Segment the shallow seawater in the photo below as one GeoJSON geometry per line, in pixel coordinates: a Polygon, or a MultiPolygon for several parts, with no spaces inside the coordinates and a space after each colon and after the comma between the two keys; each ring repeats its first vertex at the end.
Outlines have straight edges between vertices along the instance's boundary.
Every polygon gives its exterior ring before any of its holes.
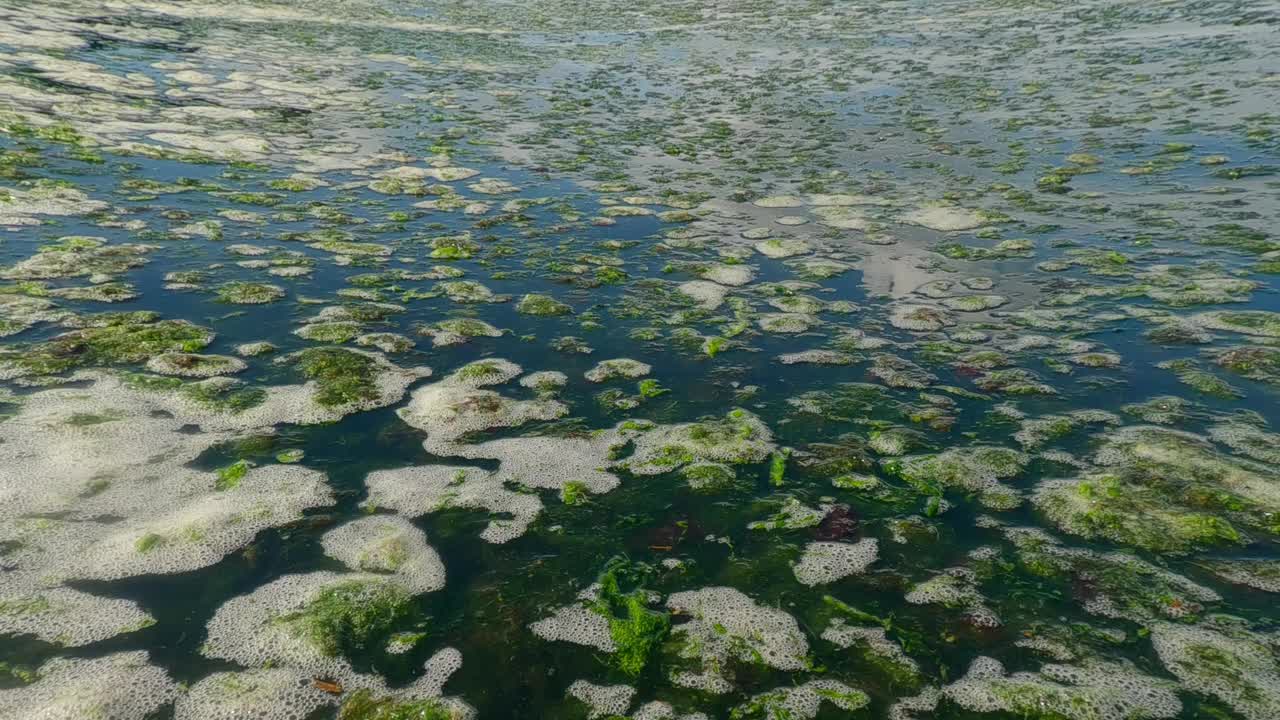
{"type": "Polygon", "coordinates": [[[0,701],[0,720],[107,718],[130,720],[494,718],[1264,720],[1280,717],[1280,298],[1279,10],[1272,2],[777,2],[205,2],[36,3],[0,2],[0,701]]]}

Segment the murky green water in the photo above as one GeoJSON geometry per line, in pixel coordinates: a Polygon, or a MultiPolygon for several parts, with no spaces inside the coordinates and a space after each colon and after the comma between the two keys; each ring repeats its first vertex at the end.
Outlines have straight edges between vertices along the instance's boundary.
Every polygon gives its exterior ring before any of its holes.
{"type": "Polygon", "coordinates": [[[0,475],[0,720],[65,719],[814,718],[1117,720],[1279,718],[1280,422],[1278,12],[1274,3],[822,2],[88,2],[0,3],[0,475]]]}

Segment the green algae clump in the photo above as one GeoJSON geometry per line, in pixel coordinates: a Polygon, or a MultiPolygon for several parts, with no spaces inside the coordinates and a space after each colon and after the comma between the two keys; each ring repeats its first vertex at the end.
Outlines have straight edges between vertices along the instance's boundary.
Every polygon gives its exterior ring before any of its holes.
{"type": "Polygon", "coordinates": [[[318,386],[316,402],[323,406],[332,407],[364,402],[378,398],[378,390],[375,380],[377,373],[376,362],[369,356],[339,348],[326,347],[305,349],[297,354],[296,361],[298,367],[305,377],[316,382],[318,386]]]}
{"type": "Polygon", "coordinates": [[[157,322],[125,322],[97,327],[89,327],[60,335],[21,351],[8,351],[0,355],[2,366],[0,373],[12,376],[56,374],[79,367],[141,363],[153,357],[169,352],[196,352],[207,346],[215,336],[211,330],[182,320],[162,320],[157,322]]]}
{"type": "Polygon", "coordinates": [[[333,656],[363,651],[377,646],[375,641],[390,632],[397,623],[409,617],[412,612],[411,595],[403,587],[391,582],[349,581],[324,588],[300,611],[277,618],[277,622],[287,625],[293,634],[304,639],[324,655],[333,656]]]}
{"type": "Polygon", "coordinates": [[[608,619],[610,637],[616,649],[610,660],[618,669],[633,677],[640,675],[654,650],[662,643],[670,629],[670,613],[648,609],[649,592],[642,588],[636,588],[626,593],[621,591],[619,575],[628,575],[630,568],[625,561],[617,560],[611,562],[600,578],[600,589],[597,600],[589,608],[608,619]]]}
{"type": "Polygon", "coordinates": [[[985,506],[999,510],[1010,509],[1020,504],[1021,500],[1013,489],[1001,484],[1000,480],[1014,477],[1019,474],[1029,461],[1028,455],[1012,449],[996,446],[976,446],[968,448],[955,448],[937,454],[912,456],[889,460],[884,463],[885,472],[903,479],[923,495],[938,497],[951,489],[977,493],[980,502],[985,506]]]}
{"type": "Polygon", "coordinates": [[[263,304],[272,302],[285,297],[285,291],[278,286],[260,283],[235,281],[226,283],[217,289],[217,296],[219,301],[232,304],[263,304]]]}
{"type": "Polygon", "coordinates": [[[723,418],[710,418],[699,422],[655,427],[634,438],[635,448],[633,455],[620,463],[633,473],[643,475],[657,474],[674,470],[698,461],[734,464],[748,464],[760,462],[767,458],[774,448],[771,431],[759,418],[745,410],[740,408],[729,411],[723,418]]]}
{"type": "Polygon", "coordinates": [[[1243,545],[1250,541],[1245,528],[1272,534],[1280,532],[1275,516],[1280,510],[1275,471],[1265,465],[1220,454],[1200,436],[1149,426],[1130,427],[1110,434],[1097,456],[1102,468],[1070,479],[1043,481],[1032,498],[1037,509],[1062,530],[1086,538],[1101,538],[1154,551],[1179,553],[1204,548],[1243,545]]]}
{"type": "Polygon", "coordinates": [[[568,305],[560,302],[549,296],[530,293],[522,297],[516,307],[517,312],[528,315],[541,316],[557,316],[569,314],[573,311],[568,305]]]}
{"type": "Polygon", "coordinates": [[[338,720],[455,720],[460,716],[438,700],[429,698],[417,700],[399,700],[389,697],[377,698],[369,689],[361,689],[351,694],[343,703],[338,714],[338,720]]]}

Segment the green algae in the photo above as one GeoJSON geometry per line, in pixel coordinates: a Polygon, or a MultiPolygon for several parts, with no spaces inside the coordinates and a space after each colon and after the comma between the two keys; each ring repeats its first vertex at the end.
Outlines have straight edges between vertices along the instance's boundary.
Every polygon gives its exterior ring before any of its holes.
{"type": "Polygon", "coordinates": [[[949,449],[942,453],[890,459],[883,462],[885,472],[906,482],[924,496],[941,496],[949,490],[958,490],[975,493],[980,503],[996,510],[1010,509],[1022,503],[1020,497],[1008,487],[1002,485],[999,481],[1015,477],[1021,473],[1030,460],[1025,454],[1012,449],[994,446],[949,449]]]}
{"type": "Polygon", "coordinates": [[[570,481],[564,485],[561,491],[561,500],[565,505],[572,506],[578,506],[589,502],[587,486],[580,481],[570,481]]]}
{"type": "Polygon", "coordinates": [[[639,676],[670,631],[670,613],[649,609],[649,592],[640,586],[623,593],[620,582],[637,582],[636,571],[625,560],[615,559],[607,565],[599,580],[598,598],[590,605],[590,610],[608,619],[610,637],[616,649],[609,661],[625,674],[634,677],[639,676]]]}
{"type": "Polygon", "coordinates": [[[361,334],[363,327],[360,322],[350,321],[333,321],[331,322],[319,322],[309,323],[295,331],[296,335],[308,340],[330,344],[339,344],[351,341],[361,334]]]}
{"type": "Polygon", "coordinates": [[[1202,394],[1214,397],[1228,399],[1235,399],[1244,397],[1244,393],[1238,388],[1219,377],[1198,367],[1195,361],[1183,359],[1160,363],[1157,367],[1173,371],[1180,382],[1192,388],[1202,394]]]}
{"type": "Polygon", "coordinates": [[[1138,428],[1110,437],[1102,452],[1110,467],[1066,480],[1045,481],[1032,496],[1035,506],[1063,530],[1087,538],[1100,538],[1155,551],[1178,553],[1205,548],[1246,545],[1249,530],[1273,534],[1280,530],[1272,516],[1280,506],[1280,498],[1270,488],[1272,473],[1263,466],[1220,455],[1199,437],[1153,427],[1138,428]]]}
{"type": "Polygon", "coordinates": [[[549,296],[531,293],[522,297],[516,307],[517,312],[524,314],[538,316],[558,316],[570,314],[572,310],[568,305],[560,302],[549,296]]]}
{"type": "Polygon", "coordinates": [[[32,375],[59,374],[75,368],[90,366],[136,364],[167,352],[197,352],[213,341],[214,332],[183,320],[161,320],[154,322],[132,322],[124,318],[122,322],[72,331],[19,351],[7,350],[3,353],[3,361],[15,374],[32,375]]]}
{"type": "MultiPolygon", "coordinates": [[[[87,219],[114,241],[126,233],[164,247],[150,258],[195,255],[216,236],[204,216],[233,201],[271,210],[221,216],[232,242],[304,241],[306,253],[329,252],[311,278],[289,282],[289,303],[332,302],[329,279],[347,277],[351,297],[401,299],[440,337],[495,338],[437,352],[459,365],[500,344],[529,351],[520,363],[579,375],[591,362],[541,354],[552,344],[568,353],[633,354],[626,342],[647,343],[663,386],[644,381],[624,400],[666,398],[635,407],[663,430],[731,400],[760,413],[796,449],[785,469],[787,493],[815,506],[823,493],[855,494],[876,517],[865,527],[910,541],[911,564],[932,571],[939,544],[963,552],[982,532],[966,526],[988,491],[966,489],[955,470],[924,463],[905,489],[870,475],[875,458],[981,448],[1019,429],[1043,455],[993,487],[1004,504],[1047,473],[1119,475],[1122,500],[1133,483],[1105,457],[1085,457],[1071,410],[1084,401],[1135,421],[1197,428],[1231,414],[1267,419],[1274,362],[1252,345],[1207,348],[1197,363],[1146,376],[1148,342],[1209,345],[1217,332],[1269,338],[1267,323],[1218,309],[1185,320],[1156,309],[1227,303],[1265,304],[1268,271],[1275,242],[1263,231],[1274,118],[1242,108],[1273,98],[1275,79],[1250,64],[1269,47],[1261,17],[1231,5],[1056,8],[1016,2],[967,9],[906,7],[738,7],[727,14],[667,2],[566,9],[556,2],[505,6],[447,3],[433,9],[430,28],[382,8],[307,9],[301,26],[290,3],[257,8],[249,24],[233,8],[166,7],[141,21],[101,7],[84,19],[73,3],[55,13],[29,12],[11,35],[21,49],[7,118],[4,206],[20,206],[44,167],[98,197],[87,151],[95,147],[117,175],[110,203],[87,219]],[[763,367],[761,359],[804,349],[755,329],[771,290],[749,282],[716,310],[615,299],[649,292],[645,277],[666,263],[676,270],[755,263],[762,276],[813,279],[777,309],[811,314],[856,304],[856,317],[824,315],[815,335],[889,333],[881,300],[956,271],[989,273],[1020,309],[973,321],[982,295],[935,299],[959,312],[909,318],[938,326],[885,351],[912,364],[875,360],[877,399],[863,404],[833,383],[865,377],[863,340],[811,342],[849,354],[845,366],[763,367]],[[575,288],[563,298],[587,318],[576,330],[550,316],[504,337],[436,322],[449,303],[504,300],[476,282],[429,285],[453,277],[418,264],[429,254],[519,298],[531,277],[575,288]],[[972,207],[976,233],[930,248],[933,231],[892,224],[915,207],[972,207]],[[211,180],[139,180],[156,172],[149,160],[213,162],[220,135],[252,157],[202,168],[211,180]],[[475,190],[454,182],[453,163],[520,168],[521,197],[476,204],[473,193],[512,191],[503,173],[475,190]],[[202,70],[226,83],[196,88],[164,68],[104,61],[101,46],[202,70]],[[168,149],[137,130],[154,122],[200,128],[168,149]],[[1021,422],[979,394],[939,385],[971,383],[989,393],[1017,396],[1021,422]],[[431,67],[405,53],[405,38],[431,39],[431,67]],[[92,26],[92,47],[47,51],[38,44],[79,38],[92,26]],[[252,70],[267,56],[292,58],[268,78],[252,70]],[[1153,394],[1211,391],[1202,406],[1153,394]],[[1054,344],[1023,346],[1017,328],[1033,328],[1054,344]],[[899,64],[908,43],[938,62],[899,64]],[[156,69],[163,100],[136,89],[156,69]],[[917,521],[936,536],[931,542],[897,529],[917,521]],[[1037,260],[1057,274],[1020,284],[1037,260]],[[302,164],[326,183],[282,178],[302,164]],[[103,66],[46,69],[41,57],[103,66]],[[169,56],[196,38],[211,52],[169,56]],[[609,32],[608,51],[575,38],[609,32]],[[430,197],[428,203],[369,194],[373,191],[430,197]],[[1227,67],[1239,83],[1205,83],[1227,67]],[[38,108],[67,110],[55,125],[38,108]],[[616,37],[619,17],[638,33],[616,37]],[[1152,330],[1124,336],[1134,319],[1152,330]],[[607,61],[620,48],[632,62],[607,61]]],[[[601,496],[538,539],[557,546],[532,562],[517,545],[474,558],[493,602],[444,603],[482,613],[456,624],[470,657],[501,646],[503,671],[467,688],[483,716],[512,714],[510,698],[535,696],[519,708],[552,715],[558,681],[533,676],[561,661],[530,663],[516,633],[528,588],[577,576],[584,521],[595,551],[624,535],[640,549],[650,527],[668,522],[640,493],[676,516],[687,512],[719,540],[675,555],[663,590],[699,577],[750,578],[763,603],[804,609],[813,596],[773,587],[765,538],[745,543],[723,527],[741,526],[728,498],[663,500],[668,481],[749,491],[773,471],[774,447],[730,457],[765,464],[746,468],[702,458],[725,450],[679,437],[646,455],[681,478],[649,478],[617,507],[601,496]]],[[[1024,599],[1028,572],[1062,593],[1033,607],[1046,617],[1095,591],[1120,598],[1127,617],[1170,616],[1154,597],[1177,589],[1126,562],[1103,565],[1039,550],[1009,572],[1009,596],[1024,599]]],[[[1103,707],[1089,688],[1049,686],[1036,678],[1002,679],[1000,699],[1017,716],[1096,717],[1103,707]]],[[[220,407],[262,401],[254,366],[251,384],[150,379],[149,386],[220,407]]],[[[924,646],[946,643],[958,659],[977,647],[1004,660],[1023,625],[976,638],[950,624],[930,624],[924,646]]],[[[1215,472],[1182,468],[1148,481],[1118,513],[1151,511],[1163,529],[1166,486],[1184,474],[1208,497],[1215,472]]],[[[727,698],[677,693],[678,715],[700,708],[712,716],[777,683],[747,666],[727,698]]],[[[56,282],[22,290],[66,303],[127,297],[128,283],[102,278],[69,293],[56,282]]],[[[1252,541],[1264,538],[1253,510],[1192,506],[1252,541]]],[[[154,293],[136,272],[137,306],[170,301],[194,320],[207,296],[154,293]]],[[[235,338],[246,323],[270,340],[279,326],[248,308],[245,317],[202,321],[235,338]]],[[[853,658],[892,687],[874,689],[877,714],[907,686],[867,655],[853,658]]],[[[395,464],[403,433],[379,426],[368,433],[380,461],[395,464]]],[[[311,378],[356,389],[335,402],[370,397],[353,367],[311,378]]],[[[217,288],[231,268],[212,267],[172,279],[217,288]]],[[[370,695],[388,718],[436,711],[370,695]]],[[[1208,654],[1187,659],[1225,676],[1246,667],[1208,654]]],[[[662,673],[643,672],[642,698],[667,697],[662,673]]],[[[1100,651],[1150,662],[1144,639],[1100,651]]],[[[588,417],[596,411],[572,384],[557,396],[588,417]]],[[[770,691],[753,712],[780,714],[790,694],[770,691]]],[[[488,322],[513,322],[500,305],[466,307],[488,322]]],[[[875,579],[873,592],[898,589],[903,579],[892,568],[875,579]]],[[[957,669],[950,659],[927,679],[942,686],[957,669]]],[[[24,328],[41,345],[56,320],[24,328]]],[[[365,428],[322,435],[344,445],[365,428]]],[[[1113,487],[1100,481],[1089,489],[1110,504],[1113,487]]],[[[582,496],[572,482],[561,489],[566,505],[582,496]]],[[[440,519],[443,536],[470,519],[440,519]]],[[[41,235],[69,219],[42,217],[41,235]]],[[[824,648],[814,661],[843,671],[824,648]]],[[[815,690],[853,704],[854,692],[815,690]]],[[[64,369],[127,363],[92,359],[64,369]]],[[[1241,455],[1266,451],[1257,443],[1233,447],[1241,455]]],[[[1236,547],[1223,531],[1209,548],[1236,547]]]]}
{"type": "Polygon", "coordinates": [[[224,284],[217,288],[216,293],[219,301],[231,304],[263,304],[273,302],[285,297],[285,291],[280,287],[268,284],[238,281],[224,284]]]}
{"type": "Polygon", "coordinates": [[[266,391],[239,380],[227,378],[214,378],[198,381],[184,381],[178,378],[137,373],[124,373],[119,377],[130,387],[146,391],[164,393],[175,393],[203,408],[236,414],[261,405],[266,398],[266,391]]]}
{"type": "Polygon", "coordinates": [[[217,471],[217,479],[215,483],[215,488],[220,491],[232,490],[238,487],[252,465],[247,460],[238,460],[237,462],[222,468],[217,471]]]}
{"type": "Polygon", "coordinates": [[[155,533],[147,533],[142,535],[135,541],[134,548],[138,553],[146,553],[158,547],[167,541],[164,537],[155,533]]]}
{"type": "Polygon", "coordinates": [[[1237,346],[1214,350],[1209,353],[1216,365],[1232,373],[1248,379],[1273,385],[1280,385],[1280,348],[1265,346],[1237,346]]]}
{"type": "Polygon", "coordinates": [[[298,353],[292,360],[306,378],[317,383],[316,402],[325,406],[334,407],[369,401],[378,397],[378,389],[375,381],[376,373],[376,362],[368,356],[339,348],[309,348],[298,353]]]}
{"type": "Polygon", "coordinates": [[[293,634],[309,643],[318,651],[327,656],[347,655],[378,647],[378,642],[390,633],[397,624],[413,616],[413,606],[409,592],[393,582],[348,581],[324,588],[299,611],[276,618],[274,622],[284,625],[293,634]]]}
{"type": "Polygon", "coordinates": [[[433,699],[413,700],[400,700],[393,697],[378,697],[370,689],[358,689],[345,698],[338,712],[338,720],[456,720],[457,714],[438,700],[433,699]]]}

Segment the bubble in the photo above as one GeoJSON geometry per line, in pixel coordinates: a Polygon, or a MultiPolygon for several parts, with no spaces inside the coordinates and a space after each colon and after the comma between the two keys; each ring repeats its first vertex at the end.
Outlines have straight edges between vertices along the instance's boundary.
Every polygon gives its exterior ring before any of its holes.
{"type": "Polygon", "coordinates": [[[632,359],[622,358],[601,361],[594,367],[585,373],[585,377],[589,382],[598,383],[617,378],[637,378],[647,376],[653,368],[649,365],[632,359]]]}
{"type": "Polygon", "coordinates": [[[521,367],[503,360],[480,360],[463,367],[441,381],[419,388],[413,392],[409,404],[396,412],[403,421],[428,433],[428,442],[436,446],[448,446],[468,433],[500,427],[516,427],[535,420],[553,420],[568,414],[568,408],[556,400],[514,400],[482,387],[507,382],[521,374],[521,367]]]}
{"type": "Polygon", "coordinates": [[[69,647],[85,646],[147,627],[155,622],[151,615],[131,600],[100,597],[66,587],[22,589],[11,585],[0,593],[0,635],[33,635],[48,643],[69,647]]]}
{"type": "Polygon", "coordinates": [[[562,641],[595,648],[603,652],[612,653],[617,649],[610,635],[608,619],[602,615],[579,605],[568,605],[558,609],[550,616],[530,624],[531,630],[540,638],[550,641],[562,641]]]}
{"type": "Polygon", "coordinates": [[[700,687],[712,692],[723,692],[733,687],[728,661],[760,664],[786,671],[796,671],[807,667],[808,642],[795,619],[783,611],[759,605],[740,591],[727,587],[710,587],[699,590],[674,593],[667,600],[667,606],[674,614],[690,617],[689,621],[672,628],[672,636],[684,643],[680,656],[700,664],[702,673],[682,672],[673,677],[673,682],[688,687],[700,687]]]}
{"type": "Polygon", "coordinates": [[[962,567],[953,567],[940,572],[932,578],[914,586],[904,597],[907,602],[918,605],[936,604],[951,608],[963,608],[969,621],[979,627],[999,627],[1004,623],[992,610],[985,605],[985,599],[977,587],[977,576],[972,570],[962,567]]]}
{"type": "Polygon", "coordinates": [[[325,554],[341,562],[354,571],[391,574],[404,581],[406,587],[416,594],[441,590],[445,585],[445,568],[437,553],[428,545],[425,533],[403,517],[389,515],[374,515],[354,520],[327,532],[320,540],[325,554]]]}
{"type": "Polygon", "coordinates": [[[1179,679],[1184,688],[1193,692],[1219,698],[1247,720],[1272,720],[1280,715],[1280,669],[1274,653],[1274,637],[1253,633],[1240,626],[1225,620],[1217,626],[1197,626],[1163,622],[1150,625],[1152,645],[1167,670],[1179,679]]]}
{"type": "Polygon", "coordinates": [[[636,692],[635,688],[625,685],[614,685],[610,686],[598,685],[579,679],[568,687],[568,695],[580,701],[588,706],[588,718],[593,720],[604,717],[625,715],[636,692]]]}
{"type": "Polygon", "coordinates": [[[814,542],[807,545],[801,558],[792,568],[797,580],[805,585],[810,586],[834,582],[850,575],[863,573],[878,558],[878,542],[874,539],[865,539],[855,543],[825,542],[814,542]]]}
{"type": "Polygon", "coordinates": [[[173,682],[164,670],[149,663],[149,655],[144,651],[117,653],[96,658],[56,658],[47,662],[39,668],[37,681],[29,685],[0,691],[0,720],[96,720],[103,718],[126,720],[143,720],[175,699],[179,693],[179,686],[173,682]]]}
{"type": "Polygon", "coordinates": [[[307,720],[317,709],[336,703],[333,696],[315,687],[311,677],[295,670],[277,668],[214,673],[196,683],[185,693],[179,696],[175,705],[175,720],[240,720],[251,717],[257,720],[307,720]]]}
{"type": "Polygon", "coordinates": [[[945,698],[968,710],[981,713],[1004,712],[1012,714],[1060,717],[1066,720],[1153,720],[1176,717],[1183,710],[1173,684],[1141,673],[1128,663],[1093,660],[1080,665],[1044,665],[1038,673],[1024,672],[1007,675],[1001,663],[989,657],[978,657],[964,677],[941,690],[945,698]]]}
{"type": "Polygon", "coordinates": [[[781,688],[754,696],[734,711],[735,716],[760,717],[770,720],[811,720],[817,716],[823,702],[827,702],[844,711],[854,711],[867,706],[871,699],[864,693],[836,680],[822,679],[809,681],[799,686],[781,688]]]}

